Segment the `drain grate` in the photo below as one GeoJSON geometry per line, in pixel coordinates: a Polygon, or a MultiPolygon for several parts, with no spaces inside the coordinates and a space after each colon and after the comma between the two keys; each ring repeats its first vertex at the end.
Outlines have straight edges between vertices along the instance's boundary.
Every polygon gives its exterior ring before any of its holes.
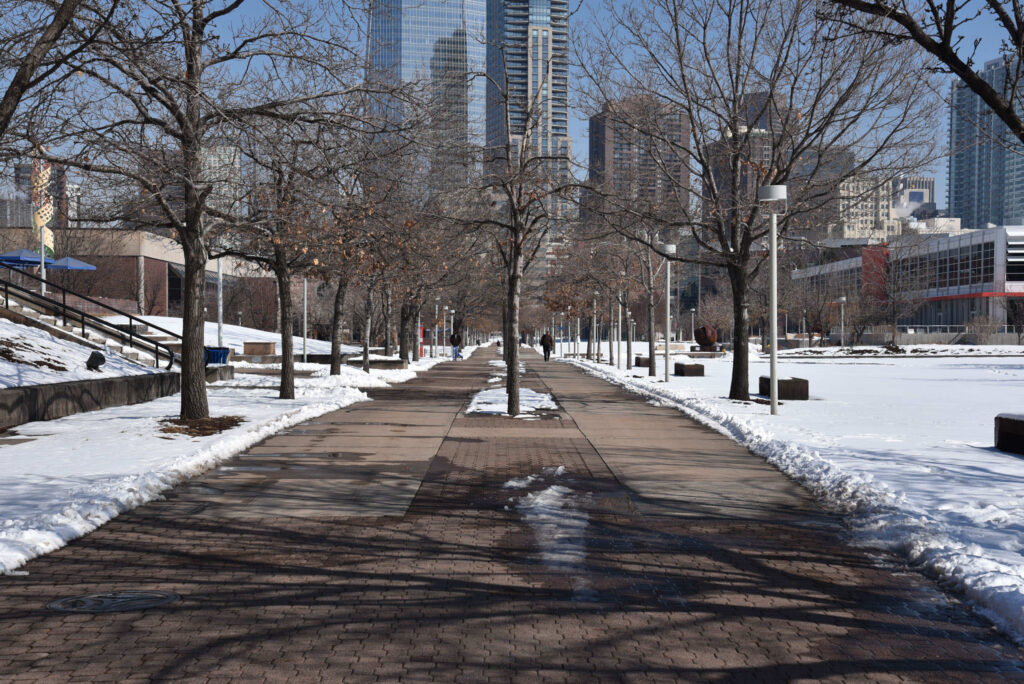
{"type": "Polygon", "coordinates": [[[151,591],[119,591],[64,598],[47,604],[48,609],[60,612],[77,613],[108,613],[137,611],[169,604],[180,599],[179,595],[173,592],[151,591]]]}

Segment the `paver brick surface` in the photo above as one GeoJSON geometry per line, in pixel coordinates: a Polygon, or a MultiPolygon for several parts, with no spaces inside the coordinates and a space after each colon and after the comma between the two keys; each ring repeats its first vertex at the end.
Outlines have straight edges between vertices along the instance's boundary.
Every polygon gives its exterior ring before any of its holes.
{"type": "Polygon", "coordinates": [[[445,364],[404,385],[372,393],[375,401],[338,411],[274,437],[218,469],[26,566],[30,575],[0,577],[0,680],[19,681],[546,681],[829,681],[1024,681],[1021,651],[963,605],[899,562],[849,545],[840,522],[763,461],[669,409],[657,408],[563,364],[545,364],[529,353],[524,386],[553,393],[562,408],[533,421],[461,413],[473,392],[487,386],[494,350],[483,349],[466,362],[445,364]],[[82,615],[51,612],[45,605],[56,598],[125,589],[174,591],[181,600],[139,612],[82,615]],[[566,509],[529,507],[529,497],[560,486],[566,509]],[[505,487],[506,481],[535,476],[525,489],[505,487]]]}

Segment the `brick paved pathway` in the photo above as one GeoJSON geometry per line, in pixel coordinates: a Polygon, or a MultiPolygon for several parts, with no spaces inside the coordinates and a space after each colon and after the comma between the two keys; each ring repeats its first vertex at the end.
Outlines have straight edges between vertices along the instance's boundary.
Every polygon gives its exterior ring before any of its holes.
{"type": "Polygon", "coordinates": [[[486,386],[495,352],[486,349],[462,364],[445,364],[409,383],[374,393],[375,399],[288,430],[166,497],[118,518],[87,537],[27,565],[28,576],[0,577],[0,681],[129,681],[133,680],[352,681],[1024,681],[1023,653],[961,605],[893,562],[846,545],[842,527],[781,475],[718,435],[698,427],[673,410],[657,408],[563,364],[546,364],[528,354],[526,387],[552,391],[563,408],[531,421],[460,414],[471,393],[486,386]],[[52,612],[45,605],[60,597],[128,589],[176,591],[180,601],[145,611],[96,615],[52,612]],[[544,508],[527,495],[560,493],[567,509],[544,508]],[[525,489],[503,488],[507,479],[536,476],[525,489]]]}

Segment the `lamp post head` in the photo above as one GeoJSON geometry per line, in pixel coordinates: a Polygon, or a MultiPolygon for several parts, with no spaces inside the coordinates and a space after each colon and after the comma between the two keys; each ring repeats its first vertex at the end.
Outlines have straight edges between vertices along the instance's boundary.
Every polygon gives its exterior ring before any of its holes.
{"type": "Polygon", "coordinates": [[[676,244],[666,243],[662,245],[662,250],[665,254],[670,255],[676,255],[676,244]]]}
{"type": "Polygon", "coordinates": [[[758,187],[758,201],[762,202],[783,201],[787,201],[787,187],[784,185],[766,185],[758,187]]]}
{"type": "Polygon", "coordinates": [[[845,304],[847,300],[848,299],[844,296],[840,296],[837,301],[841,304],[845,304]]]}

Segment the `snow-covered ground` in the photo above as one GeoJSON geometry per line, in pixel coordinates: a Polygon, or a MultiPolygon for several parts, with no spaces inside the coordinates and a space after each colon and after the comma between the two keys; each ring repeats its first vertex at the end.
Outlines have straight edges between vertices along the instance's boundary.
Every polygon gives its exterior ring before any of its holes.
{"type": "Polygon", "coordinates": [[[0,319],[0,387],[14,387],[158,372],[164,369],[147,367],[131,361],[109,349],[103,352],[106,361],[98,372],[86,370],[86,361],[94,349],[58,338],[43,330],[14,323],[6,319],[0,319]]]}
{"type": "MultiPolygon", "coordinates": [[[[651,398],[654,402],[676,407],[751,449],[832,505],[846,512],[860,540],[867,545],[895,550],[974,600],[991,618],[1019,638],[1024,637],[1024,458],[993,449],[993,419],[998,413],[1020,411],[1024,402],[1024,358],[983,358],[800,358],[782,357],[779,366],[780,377],[798,376],[809,380],[811,401],[783,401],[779,416],[770,416],[768,405],[728,401],[731,359],[703,359],[706,377],[674,377],[665,385],[663,360],[659,356],[655,378],[647,378],[645,368],[626,371],[585,361],[568,361],[651,398]]],[[[754,358],[750,365],[751,390],[756,393],[758,376],[768,374],[767,358],[754,358]]]]}
{"type": "Polygon", "coordinates": [[[160,432],[160,420],[178,414],[180,399],[177,395],[145,403],[80,414],[56,420],[25,424],[3,435],[32,441],[0,445],[0,573],[13,571],[31,558],[56,549],[89,532],[119,514],[160,496],[161,492],[203,472],[278,431],[369,397],[357,387],[380,387],[408,379],[444,359],[428,360],[402,371],[372,371],[369,375],[358,369],[344,369],[340,377],[296,378],[296,400],[277,400],[278,377],[245,375],[209,387],[210,416],[242,416],[245,423],[208,438],[160,432]]]}
{"type": "MultiPolygon", "coordinates": [[[[1010,345],[954,345],[932,344],[900,345],[904,355],[912,357],[929,356],[1024,356],[1024,346],[1010,345]]],[[[826,347],[813,347],[779,351],[779,356],[794,357],[806,357],[829,356],[835,357],[854,356],[897,356],[901,354],[890,352],[881,346],[860,346],[852,347],[828,346],[826,347]]]]}
{"type": "MultiPolygon", "coordinates": [[[[506,410],[508,406],[509,395],[505,387],[481,390],[475,395],[466,411],[467,414],[477,413],[499,415],[507,415],[506,410]]],[[[550,394],[536,392],[526,388],[520,388],[520,413],[515,417],[520,418],[529,417],[538,410],[557,409],[557,405],[550,394]]]]}
{"type": "MultiPolygon", "coordinates": [[[[224,323],[223,328],[223,346],[229,347],[237,354],[243,353],[243,342],[274,342],[278,344],[276,353],[280,353],[280,345],[281,335],[278,333],[224,323]]],[[[156,325],[178,335],[182,333],[182,319],[175,317],[153,316],[139,316],[145,321],[156,325]]],[[[330,353],[331,342],[307,338],[306,353],[317,354],[330,353]]],[[[206,346],[217,346],[217,322],[206,322],[204,332],[206,346]]],[[[293,349],[296,354],[302,353],[302,336],[293,336],[293,349]]],[[[342,345],[342,352],[346,354],[357,353],[361,349],[354,345],[342,345]]],[[[127,323],[127,319],[123,317],[109,317],[110,321],[127,323]]]]}

